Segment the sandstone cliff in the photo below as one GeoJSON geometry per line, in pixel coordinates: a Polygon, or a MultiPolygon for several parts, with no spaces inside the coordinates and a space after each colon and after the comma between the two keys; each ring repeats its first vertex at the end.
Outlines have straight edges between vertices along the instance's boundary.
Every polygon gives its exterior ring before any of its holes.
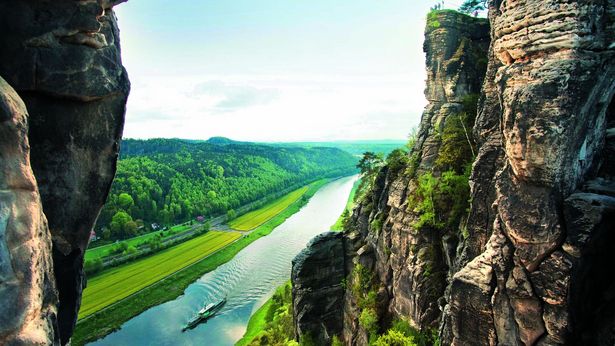
{"type": "MultiPolygon", "coordinates": [[[[24,225],[16,230],[31,238],[19,256],[12,259],[16,277],[24,276],[20,289],[20,297],[28,302],[29,306],[15,305],[15,313],[28,315],[26,319],[16,317],[15,328],[24,328],[24,324],[44,319],[37,328],[47,330],[49,340],[38,339],[37,344],[68,343],[75,324],[85,281],[82,264],[90,232],[105,200],[114,175],[122,129],[129,83],[120,58],[119,33],[112,7],[121,0],[73,1],[0,0],[0,75],[18,92],[19,98],[4,89],[1,94],[26,108],[8,108],[14,122],[18,124],[10,135],[0,137],[1,154],[13,159],[0,161],[1,170],[20,172],[23,177],[23,188],[30,191],[30,195],[15,196],[15,203],[30,204],[30,209],[22,208],[24,225]],[[38,190],[42,201],[42,209],[48,221],[50,236],[38,206],[38,190]],[[33,262],[21,262],[26,251],[33,251],[33,262]],[[21,156],[22,167],[11,164],[21,156]],[[30,162],[36,179],[28,175],[30,162]],[[53,274],[50,270],[49,256],[53,257],[53,274]],[[48,316],[37,316],[36,310],[48,316]],[[52,250],[47,249],[51,241],[52,250]]],[[[11,250],[15,245],[10,232],[16,232],[9,227],[0,229],[11,250]]],[[[17,181],[4,174],[0,184],[14,191],[17,181]]],[[[13,303],[10,295],[1,294],[2,306],[13,303]]],[[[1,278],[0,289],[10,289],[12,283],[1,278]]]]}
{"type": "Polygon", "coordinates": [[[308,335],[318,344],[329,344],[334,335],[339,335],[342,330],[342,311],[344,292],[343,282],[346,275],[344,257],[338,255],[344,252],[343,233],[328,232],[315,237],[299,255],[293,260],[291,279],[293,283],[292,293],[293,299],[293,317],[296,327],[296,333],[297,337],[308,335]]]}
{"type": "Polygon", "coordinates": [[[29,142],[27,137],[28,117],[26,107],[17,94],[4,80],[0,78],[0,151],[0,229],[0,311],[0,344],[6,345],[17,344],[45,344],[58,341],[55,334],[57,294],[51,264],[51,241],[36,182],[30,164],[29,142]]]}
{"type": "Polygon", "coordinates": [[[471,179],[473,200],[468,228],[470,237],[463,247],[451,284],[442,325],[442,343],[463,345],[472,344],[542,345],[565,344],[613,344],[613,279],[604,271],[614,262],[607,249],[614,216],[612,186],[613,167],[609,163],[612,157],[613,95],[615,88],[614,36],[615,2],[567,1],[495,1],[491,5],[492,42],[482,104],[475,129],[481,146],[471,179]]]}
{"type": "MultiPolygon", "coordinates": [[[[419,177],[429,174],[435,179],[439,179],[445,170],[461,174],[464,169],[463,162],[440,162],[439,153],[443,148],[444,133],[453,126],[471,128],[473,116],[467,119],[467,103],[475,102],[481,86],[487,63],[486,55],[489,44],[489,28],[486,20],[478,19],[448,11],[437,11],[430,14],[427,24],[424,48],[426,59],[428,79],[425,94],[430,103],[423,114],[414,147],[404,169],[385,167],[375,181],[373,190],[356,209],[352,218],[353,225],[347,231],[348,236],[355,240],[346,255],[375,276],[372,284],[378,293],[376,310],[379,316],[379,328],[383,327],[394,318],[403,317],[416,327],[426,329],[436,327],[439,322],[440,313],[439,300],[444,294],[448,275],[459,239],[458,230],[460,215],[438,215],[443,220],[454,217],[454,222],[434,223],[429,222],[419,228],[420,216],[411,198],[419,188],[419,177]]],[[[355,291],[346,297],[344,339],[349,343],[366,344],[370,333],[357,321],[363,311],[358,306],[358,297],[365,292],[355,291]]],[[[468,143],[464,135],[462,142],[453,145],[467,148],[465,154],[471,159],[474,143],[468,143]]]]}
{"type": "MultiPolygon", "coordinates": [[[[611,251],[615,221],[614,167],[615,131],[615,42],[615,1],[492,1],[490,5],[490,31],[484,23],[453,12],[437,11],[428,16],[425,43],[428,78],[426,92],[428,101],[410,158],[383,166],[370,191],[355,210],[344,236],[348,286],[345,295],[342,336],[346,344],[367,345],[370,334],[382,332],[393,319],[402,318],[423,331],[437,329],[442,345],[555,345],[559,344],[612,345],[615,341],[615,279],[608,273],[615,261],[611,251]],[[469,203],[462,203],[463,188],[450,194],[451,178],[463,176],[462,168],[468,154],[447,146],[455,120],[458,127],[473,123],[473,132],[467,136],[472,168],[466,183],[469,203]],[[377,314],[378,326],[369,325],[363,317],[367,306],[377,314]],[[475,93],[480,93],[477,110],[467,118],[475,93]],[[362,298],[361,293],[373,295],[373,299],[362,298]]],[[[462,141],[457,141],[457,149],[464,147],[462,141]]]]}
{"type": "MultiPolygon", "coordinates": [[[[435,329],[439,323],[440,313],[439,301],[443,296],[459,239],[458,231],[463,209],[438,215],[438,222],[421,222],[417,204],[411,197],[420,189],[419,177],[428,176],[438,181],[446,171],[448,176],[463,177],[466,164],[471,161],[475,146],[470,133],[474,118],[475,106],[487,65],[487,52],[489,44],[489,28],[487,20],[474,18],[451,11],[437,11],[430,14],[427,24],[424,47],[426,55],[428,82],[424,93],[430,102],[424,112],[416,137],[414,148],[407,159],[384,167],[374,179],[372,190],[364,196],[354,211],[344,236],[347,291],[344,298],[343,321],[343,338],[347,344],[367,345],[370,335],[382,329],[394,318],[401,317],[408,319],[416,328],[435,329]],[[377,325],[369,327],[360,320],[375,312],[378,317],[377,325]],[[441,151],[450,153],[445,161],[439,157],[441,151]]],[[[293,277],[293,284],[303,279],[293,277]]]]}

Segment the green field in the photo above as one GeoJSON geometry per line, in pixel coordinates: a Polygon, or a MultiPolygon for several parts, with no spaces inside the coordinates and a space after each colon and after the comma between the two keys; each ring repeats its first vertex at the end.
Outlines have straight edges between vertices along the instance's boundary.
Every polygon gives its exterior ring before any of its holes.
{"type": "MultiPolygon", "coordinates": [[[[93,260],[93,259],[106,257],[110,255],[113,248],[115,244],[110,244],[101,246],[85,250],[85,261],[93,260]]],[[[129,247],[130,246],[138,247],[140,245],[147,242],[154,237],[160,233],[160,231],[155,231],[140,236],[124,240],[123,242],[127,243],[129,247]]],[[[165,235],[163,239],[175,234],[183,232],[191,228],[191,226],[186,224],[180,224],[174,226],[169,229],[171,230],[164,231],[165,235]]]]}
{"type": "Polygon", "coordinates": [[[212,231],[203,235],[163,251],[155,255],[144,258],[125,265],[108,270],[89,279],[87,287],[83,293],[82,304],[78,318],[83,318],[132,294],[152,284],[173,273],[198,261],[229,244],[241,236],[238,232],[220,232],[212,231]]]}
{"type": "Polygon", "coordinates": [[[261,208],[245,214],[229,222],[229,227],[239,231],[249,231],[261,225],[281,212],[303,196],[308,190],[309,186],[305,186],[267,204],[261,208]]]}
{"type": "Polygon", "coordinates": [[[124,300],[92,315],[86,319],[79,320],[70,344],[77,346],[93,341],[106,335],[120,327],[126,321],[149,308],[176,298],[184,292],[185,288],[204,274],[215,269],[220,265],[232,259],[237,253],[250,244],[261,237],[268,235],[288,218],[300,210],[319,189],[331,180],[323,179],[310,184],[308,190],[305,195],[280,213],[251,232],[230,245],[182,270],[175,273],[141,290],[124,300]]]}
{"type": "MultiPolygon", "coordinates": [[[[360,183],[360,179],[354,183],[349,196],[347,202],[345,210],[348,210],[350,214],[351,213],[354,207],[354,200],[360,183]]],[[[344,218],[343,214],[342,214],[331,228],[331,230],[336,231],[342,231],[343,229],[343,224],[344,218]]]]}

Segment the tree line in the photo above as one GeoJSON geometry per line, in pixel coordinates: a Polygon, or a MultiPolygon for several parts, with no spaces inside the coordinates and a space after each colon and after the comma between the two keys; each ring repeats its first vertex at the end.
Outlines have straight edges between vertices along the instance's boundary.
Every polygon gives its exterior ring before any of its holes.
{"type": "Polygon", "coordinates": [[[125,239],[150,230],[152,224],[170,225],[200,216],[204,218],[231,213],[238,207],[265,197],[270,194],[300,183],[305,183],[321,178],[355,174],[356,158],[344,151],[333,148],[321,148],[283,147],[244,143],[218,144],[170,139],[135,140],[129,139],[123,141],[115,179],[107,201],[99,217],[96,228],[98,235],[107,240],[125,239]]]}

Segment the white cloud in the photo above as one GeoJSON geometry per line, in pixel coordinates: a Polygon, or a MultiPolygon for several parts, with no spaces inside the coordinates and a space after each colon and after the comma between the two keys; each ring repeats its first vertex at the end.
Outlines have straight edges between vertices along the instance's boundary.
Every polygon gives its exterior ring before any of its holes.
{"type": "Polygon", "coordinates": [[[225,112],[242,109],[257,105],[267,104],[271,102],[279,96],[279,91],[271,88],[258,88],[253,86],[247,85],[228,84],[218,80],[211,80],[196,85],[192,94],[194,98],[217,96],[223,98],[214,106],[217,110],[225,112]]]}
{"type": "Polygon", "coordinates": [[[194,76],[185,77],[150,76],[133,82],[133,90],[129,99],[125,137],[147,138],[158,137],[175,137],[197,139],[204,139],[214,136],[224,136],[240,140],[273,141],[405,138],[410,129],[419,122],[421,112],[426,102],[423,96],[423,84],[397,76],[360,77],[320,76],[194,76]]]}

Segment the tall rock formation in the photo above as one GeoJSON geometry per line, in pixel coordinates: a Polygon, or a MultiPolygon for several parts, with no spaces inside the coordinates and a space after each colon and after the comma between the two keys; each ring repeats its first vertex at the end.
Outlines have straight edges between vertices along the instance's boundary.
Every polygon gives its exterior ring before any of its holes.
{"type": "Polygon", "coordinates": [[[610,271],[615,264],[613,250],[615,215],[615,100],[615,0],[583,1],[550,0],[500,1],[489,2],[490,41],[487,36],[487,25],[452,11],[434,11],[428,17],[425,46],[428,75],[426,95],[429,100],[409,159],[389,161],[374,179],[372,188],[355,210],[344,236],[348,286],[345,296],[342,339],[349,345],[367,345],[370,333],[382,332],[393,318],[402,318],[423,331],[438,327],[441,345],[615,345],[615,279],[610,271]],[[455,120],[458,126],[473,122],[473,133],[467,137],[473,163],[466,192],[451,183],[461,176],[466,154],[458,150],[464,145],[447,146],[455,120]],[[475,120],[467,118],[473,96],[482,84],[475,120]],[[367,306],[377,314],[379,325],[374,328],[363,316],[367,306]],[[457,203],[463,194],[468,193],[469,204],[457,203]],[[362,298],[358,286],[375,299],[362,298]]]}
{"type": "Polygon", "coordinates": [[[335,232],[326,232],[312,239],[305,249],[295,257],[292,263],[292,270],[291,279],[293,283],[292,294],[293,298],[293,318],[296,328],[296,337],[308,335],[318,345],[330,344],[333,336],[341,334],[342,328],[342,311],[344,292],[343,282],[346,275],[344,257],[339,255],[344,253],[343,233],[335,232]]]}
{"type": "MultiPolygon", "coordinates": [[[[454,162],[443,162],[439,153],[453,146],[465,148],[463,153],[470,161],[474,147],[463,134],[460,142],[444,143],[451,131],[464,129],[470,131],[474,116],[470,114],[480,90],[487,63],[486,55],[489,44],[489,26],[487,20],[474,18],[451,11],[434,11],[428,16],[424,47],[428,77],[425,95],[429,102],[422,117],[410,159],[403,167],[386,166],[375,180],[373,190],[354,211],[348,236],[355,240],[346,255],[375,275],[374,284],[378,293],[377,306],[381,327],[393,318],[402,317],[418,328],[437,328],[441,311],[438,302],[443,295],[459,238],[458,229],[459,215],[437,215],[443,222],[429,223],[419,227],[420,213],[410,197],[418,194],[420,177],[428,174],[438,180],[445,171],[463,174],[463,157],[455,158],[454,162]],[[458,219],[450,223],[443,220],[458,219]]],[[[345,310],[345,340],[350,343],[365,344],[369,338],[368,334],[357,320],[361,313],[356,294],[347,294],[345,310]]]]}
{"type": "Polygon", "coordinates": [[[51,241],[36,182],[30,164],[29,142],[27,137],[28,117],[26,107],[15,91],[0,77],[0,156],[0,312],[0,345],[43,345],[57,341],[55,336],[57,295],[51,262],[51,241]]]}
{"type": "MultiPolygon", "coordinates": [[[[64,345],[68,342],[75,324],[85,280],[82,268],[84,254],[92,227],[105,200],[115,172],[129,86],[127,75],[121,63],[118,26],[112,7],[122,0],[54,1],[24,0],[0,0],[0,43],[0,74],[17,92],[24,102],[29,114],[29,138],[31,149],[31,162],[41,195],[44,212],[47,218],[51,235],[54,273],[50,279],[55,281],[59,295],[59,302],[56,334],[64,345]]],[[[0,143],[8,141],[9,137],[1,137],[0,143]]],[[[30,269],[24,267],[15,267],[18,271],[30,269]]]]}
{"type": "MultiPolygon", "coordinates": [[[[445,171],[463,177],[465,161],[471,160],[474,145],[469,136],[474,117],[471,113],[480,91],[487,64],[486,56],[489,45],[489,26],[487,20],[474,18],[451,11],[434,11],[429,15],[425,37],[424,49],[426,56],[428,80],[425,92],[429,104],[425,109],[410,158],[385,166],[375,178],[372,189],[355,209],[344,236],[347,280],[348,289],[345,296],[343,314],[343,338],[347,344],[366,345],[372,332],[359,320],[373,309],[378,316],[378,328],[383,327],[394,318],[403,317],[419,328],[437,328],[440,315],[439,299],[443,297],[459,238],[457,225],[461,216],[453,213],[438,216],[444,221],[418,227],[420,216],[409,197],[415,195],[419,189],[418,178],[427,174],[438,180],[445,171]],[[450,161],[438,160],[440,151],[449,151],[453,148],[462,147],[461,152],[452,156],[463,156],[450,161]],[[447,219],[456,219],[448,224],[447,219]],[[465,125],[467,133],[463,133],[465,125]]],[[[305,279],[293,275],[293,285],[305,279]]],[[[316,300],[304,304],[317,304],[316,300]]],[[[311,252],[320,251],[312,247],[311,252]]]]}
{"type": "Polygon", "coordinates": [[[615,323],[612,296],[615,291],[614,281],[605,271],[615,260],[606,248],[612,236],[615,200],[613,192],[612,137],[615,116],[612,98],[615,91],[615,1],[494,1],[491,5],[492,41],[488,74],[484,88],[485,95],[475,129],[481,144],[472,179],[473,199],[468,231],[470,235],[452,280],[443,322],[442,339],[444,344],[467,345],[503,344],[510,345],[613,344],[615,323]]]}

